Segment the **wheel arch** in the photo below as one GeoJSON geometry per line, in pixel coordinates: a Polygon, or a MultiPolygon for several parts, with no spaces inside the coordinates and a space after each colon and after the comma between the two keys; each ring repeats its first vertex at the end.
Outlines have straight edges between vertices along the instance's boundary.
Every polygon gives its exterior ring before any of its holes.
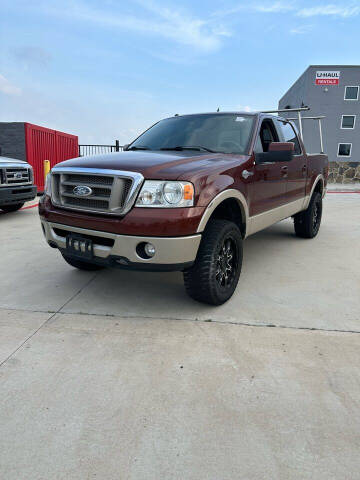
{"type": "Polygon", "coordinates": [[[304,209],[307,209],[309,205],[311,199],[315,191],[318,191],[324,198],[325,190],[325,185],[324,176],[321,174],[319,174],[314,181],[309,195],[306,199],[305,206],[304,204],[304,209]]]}
{"type": "Polygon", "coordinates": [[[220,193],[210,202],[205,211],[197,228],[197,232],[203,232],[208,222],[212,218],[218,218],[227,219],[235,222],[240,229],[243,238],[246,237],[249,214],[247,202],[243,194],[237,190],[233,189],[229,189],[220,193]]]}

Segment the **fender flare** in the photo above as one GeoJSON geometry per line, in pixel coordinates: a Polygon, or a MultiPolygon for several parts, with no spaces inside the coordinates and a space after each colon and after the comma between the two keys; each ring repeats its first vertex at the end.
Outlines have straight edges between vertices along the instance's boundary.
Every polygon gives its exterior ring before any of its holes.
{"type": "Polygon", "coordinates": [[[197,233],[203,232],[211,216],[215,210],[224,200],[231,199],[235,199],[239,204],[242,214],[245,225],[244,239],[246,237],[246,233],[248,225],[249,213],[248,205],[244,196],[240,191],[233,189],[228,189],[215,196],[214,198],[208,205],[201,219],[197,229],[197,233]]]}
{"type": "Polygon", "coordinates": [[[304,204],[304,209],[305,211],[308,207],[313,194],[318,183],[321,182],[322,186],[322,196],[323,198],[326,192],[325,187],[325,185],[324,176],[321,174],[319,174],[316,178],[314,182],[310,193],[309,196],[306,197],[304,204]]]}

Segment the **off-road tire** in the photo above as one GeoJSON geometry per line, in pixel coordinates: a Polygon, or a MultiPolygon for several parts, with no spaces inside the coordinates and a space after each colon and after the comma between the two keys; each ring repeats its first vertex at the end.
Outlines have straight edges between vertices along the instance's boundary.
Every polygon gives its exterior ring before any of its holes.
{"type": "Polygon", "coordinates": [[[185,289],[188,295],[197,301],[213,305],[220,305],[226,302],[233,294],[236,288],[239,278],[241,270],[243,253],[241,233],[237,225],[230,221],[213,219],[209,221],[203,234],[196,259],[194,265],[183,273],[185,289]],[[228,271],[228,284],[226,283],[225,276],[228,271]]]}
{"type": "Polygon", "coordinates": [[[81,260],[62,254],[63,257],[66,262],[73,267],[82,270],[91,271],[95,271],[100,270],[104,268],[103,266],[81,260]]]}
{"type": "Polygon", "coordinates": [[[8,213],[17,211],[23,207],[24,203],[20,203],[16,204],[0,206],[0,210],[4,210],[3,211],[8,213]]]}
{"type": "Polygon", "coordinates": [[[314,238],[318,233],[320,227],[322,214],[322,196],[319,192],[315,192],[312,197],[309,204],[308,208],[304,211],[299,213],[294,216],[294,225],[295,233],[298,237],[305,238],[314,238]]]}

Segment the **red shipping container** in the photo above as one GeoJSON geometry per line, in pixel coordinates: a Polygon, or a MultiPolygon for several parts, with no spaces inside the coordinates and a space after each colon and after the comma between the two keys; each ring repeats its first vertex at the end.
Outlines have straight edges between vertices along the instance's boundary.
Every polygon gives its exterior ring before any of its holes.
{"type": "Polygon", "coordinates": [[[39,126],[28,123],[24,124],[25,130],[26,160],[33,166],[34,172],[34,183],[37,185],[38,191],[42,192],[44,188],[44,160],[49,160],[51,168],[58,163],[68,159],[78,157],[78,136],[65,133],[39,126]]]}

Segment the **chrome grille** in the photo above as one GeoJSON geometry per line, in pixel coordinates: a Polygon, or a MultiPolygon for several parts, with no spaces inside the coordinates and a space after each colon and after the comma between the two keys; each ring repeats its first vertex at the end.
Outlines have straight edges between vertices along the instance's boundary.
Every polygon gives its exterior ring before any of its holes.
{"type": "Polygon", "coordinates": [[[9,167],[5,168],[5,184],[10,185],[20,185],[27,184],[31,183],[32,179],[31,178],[31,172],[29,168],[19,167],[9,167]]]}
{"type": "Polygon", "coordinates": [[[132,207],[143,180],[143,176],[135,172],[127,172],[112,170],[85,169],[74,167],[57,167],[52,170],[52,202],[58,206],[69,209],[108,214],[117,214],[123,215],[132,207]],[[80,186],[87,186],[91,191],[89,194],[82,196],[74,189],[80,186]]]}

